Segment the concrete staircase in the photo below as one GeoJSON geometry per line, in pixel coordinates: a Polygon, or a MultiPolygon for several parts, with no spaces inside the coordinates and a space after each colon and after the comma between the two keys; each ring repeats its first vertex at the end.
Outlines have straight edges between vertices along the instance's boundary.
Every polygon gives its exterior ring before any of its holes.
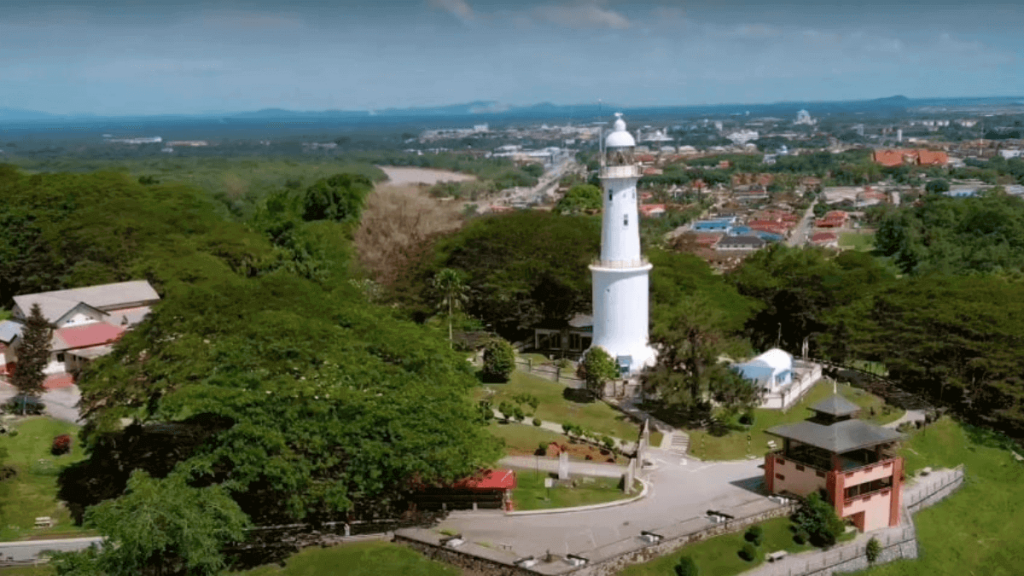
{"type": "Polygon", "coordinates": [[[689,439],[688,435],[680,431],[676,430],[671,433],[670,442],[668,446],[668,450],[684,455],[687,453],[689,445],[689,439]]]}

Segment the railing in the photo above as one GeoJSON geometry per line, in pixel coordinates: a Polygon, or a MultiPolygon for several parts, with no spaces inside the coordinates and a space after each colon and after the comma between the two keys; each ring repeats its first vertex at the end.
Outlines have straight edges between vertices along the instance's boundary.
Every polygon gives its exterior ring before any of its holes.
{"type": "Polygon", "coordinates": [[[619,269],[642,268],[650,265],[650,263],[646,257],[641,257],[640,259],[620,260],[604,260],[596,259],[592,261],[591,266],[598,268],[619,269]]]}
{"type": "Polygon", "coordinates": [[[858,494],[847,498],[844,495],[844,507],[851,506],[857,501],[868,500],[876,495],[888,496],[892,489],[891,485],[868,492],[858,494]]]}

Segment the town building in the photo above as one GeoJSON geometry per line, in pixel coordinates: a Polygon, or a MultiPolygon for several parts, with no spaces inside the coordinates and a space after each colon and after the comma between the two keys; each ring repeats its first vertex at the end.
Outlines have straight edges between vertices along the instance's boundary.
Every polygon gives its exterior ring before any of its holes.
{"type": "Polygon", "coordinates": [[[0,374],[11,374],[16,367],[17,353],[25,323],[34,305],[38,305],[42,314],[52,329],[50,362],[44,369],[48,388],[71,383],[75,374],[88,362],[111,352],[113,344],[127,331],[143,320],[160,297],[147,281],[130,281],[118,283],[16,296],[11,319],[0,323],[0,374]]]}
{"type": "Polygon", "coordinates": [[[767,242],[761,238],[755,235],[746,235],[744,236],[723,236],[714,246],[715,250],[722,251],[752,251],[759,250],[765,246],[767,242]]]}
{"type": "Polygon", "coordinates": [[[849,520],[862,532],[898,525],[900,521],[901,492],[904,479],[904,461],[895,451],[896,444],[904,437],[898,432],[856,419],[861,408],[838,395],[834,395],[810,407],[814,415],[809,420],[770,428],[767,433],[782,439],[782,448],[766,454],[764,470],[765,485],[769,493],[804,497],[816,492],[823,492],[840,517],[849,520]]]}
{"type": "Polygon", "coordinates": [[[653,266],[642,256],[640,248],[637,183],[642,174],[635,155],[636,144],[619,113],[612,132],[606,137],[599,173],[603,191],[603,209],[601,251],[600,258],[590,265],[593,281],[593,346],[603,349],[616,360],[622,374],[635,374],[654,363],[657,354],[649,343],[649,273],[653,266]]]}

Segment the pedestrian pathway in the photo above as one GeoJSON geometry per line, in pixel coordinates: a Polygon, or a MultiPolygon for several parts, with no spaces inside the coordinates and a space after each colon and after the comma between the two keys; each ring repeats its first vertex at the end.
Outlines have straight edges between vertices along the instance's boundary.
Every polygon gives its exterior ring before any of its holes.
{"type": "MultiPolygon", "coordinates": [[[[617,464],[585,462],[569,460],[569,473],[578,475],[615,478],[619,478],[626,472],[626,468],[617,464]]],[[[554,458],[531,456],[507,456],[498,461],[503,466],[524,469],[535,469],[553,473],[558,473],[559,460],[554,458]]]]}
{"type": "MultiPolygon", "coordinates": [[[[615,441],[617,447],[621,452],[628,453],[634,452],[636,447],[635,442],[625,441],[621,439],[609,436],[615,441]]],[[[559,434],[564,434],[561,424],[547,421],[541,421],[540,428],[559,434]]],[[[508,423],[516,425],[533,426],[532,422],[533,418],[528,417],[521,422],[514,420],[509,420],[508,423]]],[[[504,422],[504,416],[496,409],[491,409],[496,417],[504,422]]]]}
{"type": "Polygon", "coordinates": [[[908,422],[925,422],[925,412],[922,410],[906,410],[905,414],[898,419],[890,423],[884,425],[885,428],[896,429],[902,424],[908,422]]]}

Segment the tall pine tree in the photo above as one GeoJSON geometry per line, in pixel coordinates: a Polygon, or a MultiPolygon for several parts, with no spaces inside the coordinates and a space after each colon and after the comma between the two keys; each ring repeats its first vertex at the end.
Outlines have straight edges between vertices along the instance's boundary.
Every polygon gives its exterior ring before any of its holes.
{"type": "MultiPolygon", "coordinates": [[[[37,397],[42,394],[45,380],[44,370],[49,361],[51,350],[51,341],[52,331],[48,322],[43,316],[38,304],[33,304],[21,335],[21,342],[17,349],[17,362],[15,370],[12,376],[12,383],[23,396],[37,397]]],[[[25,412],[25,402],[23,401],[22,411],[25,412]]]]}

